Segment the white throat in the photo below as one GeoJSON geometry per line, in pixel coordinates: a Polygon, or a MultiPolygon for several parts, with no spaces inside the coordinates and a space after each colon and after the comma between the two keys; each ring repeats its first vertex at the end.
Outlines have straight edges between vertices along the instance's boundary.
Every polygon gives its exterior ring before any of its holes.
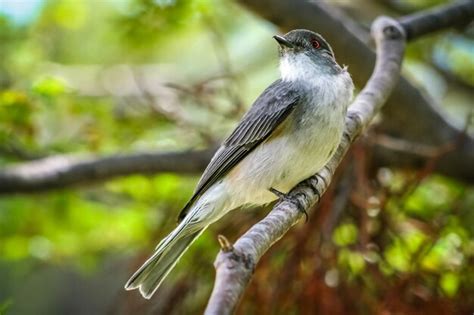
{"type": "Polygon", "coordinates": [[[288,81],[292,82],[296,81],[311,82],[318,78],[325,75],[327,72],[320,66],[314,63],[307,55],[303,53],[292,55],[286,55],[280,58],[280,63],[279,70],[280,68],[281,77],[283,81],[288,81]]]}
{"type": "Polygon", "coordinates": [[[333,70],[328,68],[328,65],[316,63],[303,53],[290,55],[283,56],[280,60],[280,71],[282,80],[288,82],[298,82],[299,85],[310,89],[308,95],[311,99],[310,103],[319,105],[315,108],[319,109],[327,105],[339,113],[343,113],[342,117],[345,116],[345,112],[352,97],[354,86],[346,66],[339,70],[335,75],[333,70]]]}

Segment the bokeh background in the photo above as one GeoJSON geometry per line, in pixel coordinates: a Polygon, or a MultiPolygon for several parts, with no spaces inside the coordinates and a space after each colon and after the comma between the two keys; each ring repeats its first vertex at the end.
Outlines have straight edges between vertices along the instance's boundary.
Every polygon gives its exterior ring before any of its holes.
{"type": "MultiPolygon", "coordinates": [[[[0,168],[49,156],[104,156],[146,151],[178,151],[213,147],[228,133],[258,94],[278,76],[277,46],[271,38],[279,29],[232,1],[204,0],[0,0],[0,168]]],[[[430,172],[428,168],[413,170],[371,167],[371,132],[366,135],[352,150],[319,208],[311,214],[309,222],[298,224],[262,258],[237,313],[242,314],[472,314],[474,310],[474,192],[473,185],[430,172]]],[[[29,194],[0,195],[0,314],[195,314],[203,311],[212,288],[214,277],[213,261],[218,251],[217,234],[222,234],[233,241],[269,210],[233,212],[210,229],[189,250],[151,301],[144,301],[134,292],[123,292],[123,285],[134,270],[143,262],[159,240],[173,228],[178,213],[192,193],[199,176],[169,173],[126,176],[98,183],[29,194]]],[[[472,32],[451,31],[429,36],[409,45],[403,71],[424,90],[442,102],[452,120],[464,122],[473,104],[474,68],[474,36],[472,32]]],[[[344,0],[330,2],[367,27],[378,14],[401,15],[445,2],[441,0],[344,0]]]]}

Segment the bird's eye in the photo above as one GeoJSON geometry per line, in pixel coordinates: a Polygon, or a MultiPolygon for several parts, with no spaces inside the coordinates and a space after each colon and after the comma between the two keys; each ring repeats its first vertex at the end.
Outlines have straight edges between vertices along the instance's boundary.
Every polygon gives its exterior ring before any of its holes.
{"type": "Polygon", "coordinates": [[[321,46],[319,41],[315,39],[312,39],[311,42],[312,46],[316,49],[319,49],[321,46]]]}

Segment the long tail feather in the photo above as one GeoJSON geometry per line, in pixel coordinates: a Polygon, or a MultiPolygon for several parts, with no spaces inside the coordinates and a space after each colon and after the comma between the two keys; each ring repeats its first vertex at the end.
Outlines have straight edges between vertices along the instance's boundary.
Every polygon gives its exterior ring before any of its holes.
{"type": "Polygon", "coordinates": [[[154,293],[156,291],[163,280],[176,264],[180,258],[195,239],[204,231],[206,227],[204,227],[187,235],[183,235],[186,229],[179,229],[179,227],[174,231],[160,243],[154,253],[135,273],[128,281],[125,286],[126,290],[138,289],[143,297],[149,299],[154,293]]]}
{"type": "Polygon", "coordinates": [[[196,238],[211,224],[220,218],[224,213],[225,205],[228,199],[228,194],[224,185],[217,184],[210,188],[200,197],[173,231],[159,243],[153,254],[135,273],[128,281],[125,286],[125,290],[139,289],[142,296],[148,299],[152,296],[166,276],[173,268],[183,254],[196,238]]]}

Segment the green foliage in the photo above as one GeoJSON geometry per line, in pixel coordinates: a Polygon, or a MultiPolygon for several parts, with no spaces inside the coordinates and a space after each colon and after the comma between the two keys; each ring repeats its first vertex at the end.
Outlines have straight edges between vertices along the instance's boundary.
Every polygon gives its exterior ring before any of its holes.
{"type": "Polygon", "coordinates": [[[436,53],[434,57],[439,66],[447,72],[456,74],[460,80],[466,82],[469,86],[474,86],[474,61],[472,57],[473,46],[472,42],[460,36],[452,36],[452,37],[438,41],[436,53]]]}
{"type": "Polygon", "coordinates": [[[110,182],[105,189],[81,192],[65,191],[27,198],[17,196],[0,201],[0,229],[0,251],[4,260],[19,260],[29,257],[58,264],[69,262],[87,270],[96,266],[104,253],[117,252],[124,252],[132,248],[148,243],[150,234],[158,222],[174,221],[176,217],[170,211],[184,204],[193,187],[193,183],[187,179],[171,175],[149,177],[135,176],[110,182]],[[176,190],[183,194],[175,194],[176,190]]]}
{"type": "Polygon", "coordinates": [[[358,275],[364,271],[366,264],[363,256],[360,252],[347,250],[348,249],[344,249],[339,252],[339,253],[338,257],[340,266],[345,270],[347,269],[350,273],[352,275],[358,275]]]}
{"type": "Polygon", "coordinates": [[[1,301],[0,304],[0,315],[4,315],[7,314],[8,309],[13,302],[11,300],[7,300],[5,301],[1,301]]]}
{"type": "MultiPolygon", "coordinates": [[[[61,154],[75,155],[112,154],[150,150],[181,150],[204,147],[219,140],[235,123],[235,118],[276,75],[276,52],[270,37],[276,30],[228,1],[206,0],[127,0],[107,1],[47,0],[29,22],[22,24],[0,14],[0,166],[4,167],[37,157],[61,154]],[[146,88],[157,92],[156,105],[140,92],[140,75],[146,76],[157,75],[146,88]],[[239,102],[245,106],[233,112],[239,102]]],[[[400,279],[411,279],[431,294],[462,304],[462,299],[474,291],[474,193],[471,186],[437,175],[429,176],[412,190],[406,189],[413,174],[394,170],[387,189],[390,193],[382,206],[364,208],[348,205],[340,219],[324,238],[320,237],[324,226],[290,233],[261,261],[244,305],[257,313],[266,306],[269,313],[295,313],[296,304],[306,306],[329,287],[348,300],[361,292],[370,292],[363,303],[370,305],[400,279]],[[326,271],[330,282],[320,285],[326,271]],[[282,309],[271,309],[276,301],[281,302],[282,309]],[[278,296],[278,289],[286,293],[278,296]]],[[[172,174],[161,174],[156,176],[132,175],[98,184],[28,195],[0,196],[0,263],[10,264],[11,287],[0,285],[0,314],[6,313],[32,292],[14,287],[15,283],[30,280],[37,270],[49,266],[77,270],[94,278],[107,259],[124,260],[140,251],[151,252],[157,241],[175,226],[176,216],[193,191],[197,178],[172,174]],[[20,299],[5,299],[19,293],[20,299]]],[[[201,313],[213,279],[212,263],[218,250],[216,233],[234,239],[261,215],[243,211],[231,214],[196,241],[169,279],[163,295],[189,313],[201,313]]],[[[432,36],[409,45],[406,65],[416,73],[414,65],[428,61],[467,85],[473,85],[472,40],[452,35],[432,36]]],[[[410,9],[431,6],[441,1],[405,1],[410,9]]],[[[45,292],[34,292],[41,301],[51,286],[40,279],[45,292]]],[[[49,293],[60,298],[64,292],[49,293]]]]}
{"type": "Polygon", "coordinates": [[[354,224],[350,223],[346,223],[341,225],[336,228],[333,234],[333,240],[335,244],[341,246],[345,246],[353,244],[356,242],[358,233],[357,228],[354,224]]]}
{"type": "Polygon", "coordinates": [[[39,79],[33,83],[32,90],[39,95],[51,98],[56,97],[66,92],[66,83],[61,78],[49,77],[45,77],[39,79]]]}
{"type": "Polygon", "coordinates": [[[443,291],[447,296],[452,297],[456,294],[459,288],[460,280],[460,275],[455,273],[446,273],[441,276],[440,281],[440,286],[443,291]]]}

